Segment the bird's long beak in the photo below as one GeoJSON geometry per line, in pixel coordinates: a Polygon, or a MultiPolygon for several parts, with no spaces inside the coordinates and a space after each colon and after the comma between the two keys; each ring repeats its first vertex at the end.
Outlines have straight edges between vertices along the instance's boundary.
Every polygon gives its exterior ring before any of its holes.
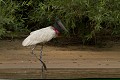
{"type": "Polygon", "coordinates": [[[56,22],[58,23],[58,24],[65,32],[69,32],[68,31],[64,26],[60,20],[56,22]]]}

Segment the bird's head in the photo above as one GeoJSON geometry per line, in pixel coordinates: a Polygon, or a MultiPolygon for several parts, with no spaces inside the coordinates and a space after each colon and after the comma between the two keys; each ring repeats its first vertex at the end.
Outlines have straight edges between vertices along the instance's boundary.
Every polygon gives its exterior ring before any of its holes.
{"type": "Polygon", "coordinates": [[[61,33],[68,32],[68,31],[64,26],[59,18],[56,18],[55,20],[55,24],[54,22],[53,27],[59,31],[61,33]]]}

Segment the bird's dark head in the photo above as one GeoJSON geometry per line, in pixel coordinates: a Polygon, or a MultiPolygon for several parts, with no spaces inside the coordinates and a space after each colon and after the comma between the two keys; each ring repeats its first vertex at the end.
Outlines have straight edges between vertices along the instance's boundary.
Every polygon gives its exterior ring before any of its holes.
{"type": "Polygon", "coordinates": [[[64,27],[64,26],[59,18],[56,18],[55,20],[55,24],[54,22],[53,27],[59,31],[60,33],[67,32],[69,31],[64,27]]]}

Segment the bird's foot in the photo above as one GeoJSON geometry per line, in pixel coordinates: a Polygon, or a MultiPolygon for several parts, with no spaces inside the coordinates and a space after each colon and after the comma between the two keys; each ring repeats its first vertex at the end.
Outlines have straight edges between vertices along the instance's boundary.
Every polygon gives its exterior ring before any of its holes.
{"type": "Polygon", "coordinates": [[[39,59],[42,64],[43,67],[41,68],[47,71],[47,68],[45,63],[40,59],[39,59]]]}

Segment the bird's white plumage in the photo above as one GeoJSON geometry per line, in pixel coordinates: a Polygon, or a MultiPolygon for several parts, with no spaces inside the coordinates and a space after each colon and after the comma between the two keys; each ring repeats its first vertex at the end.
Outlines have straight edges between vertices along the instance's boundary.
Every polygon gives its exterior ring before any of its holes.
{"type": "Polygon", "coordinates": [[[43,43],[51,40],[51,39],[56,37],[56,34],[52,27],[53,26],[49,26],[49,27],[44,28],[31,32],[29,36],[22,42],[22,45],[25,46],[34,45],[38,43],[43,43]]]}

